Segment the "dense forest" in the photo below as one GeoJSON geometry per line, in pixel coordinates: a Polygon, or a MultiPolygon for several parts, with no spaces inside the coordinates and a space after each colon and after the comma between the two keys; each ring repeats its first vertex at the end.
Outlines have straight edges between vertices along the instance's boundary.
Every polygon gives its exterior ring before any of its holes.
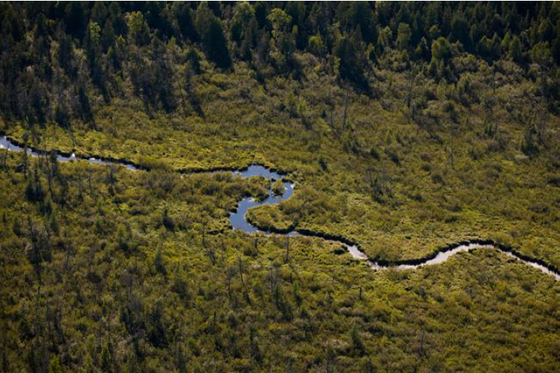
{"type": "Polygon", "coordinates": [[[171,3],[153,2],[107,3],[54,2],[42,4],[1,4],[0,11],[2,22],[0,56],[0,93],[1,111],[6,118],[34,123],[53,121],[64,127],[76,119],[95,123],[94,107],[112,102],[115,98],[140,97],[147,110],[179,111],[186,107],[200,111],[200,100],[193,86],[193,78],[201,72],[201,58],[205,58],[217,68],[229,71],[237,61],[246,63],[260,83],[275,75],[282,75],[297,80],[304,79],[301,53],[309,53],[325,65],[341,83],[348,82],[370,95],[378,95],[375,84],[375,67],[421,72],[435,79],[461,84],[462,89],[468,89],[468,80],[460,81],[462,69],[453,62],[453,57],[462,54],[468,57],[466,69],[476,68],[477,58],[491,66],[504,59],[513,60],[538,87],[539,93],[555,111],[560,97],[557,65],[560,60],[560,8],[554,3],[480,3],[472,4],[364,3],[253,3],[171,3]]]}
{"type": "Polygon", "coordinates": [[[39,157],[0,148],[0,372],[466,372],[560,372],[560,281],[495,250],[479,250],[458,254],[441,264],[410,270],[376,270],[353,258],[336,241],[313,237],[250,234],[232,229],[228,217],[243,197],[265,198],[267,190],[282,187],[260,177],[245,179],[227,171],[258,164],[280,171],[297,186],[290,200],[249,210],[247,218],[255,227],[276,231],[297,229],[356,242],[369,258],[391,262],[424,258],[447,245],[470,239],[489,239],[558,270],[560,263],[560,4],[555,2],[415,2],[111,2],[1,2],[0,7],[0,135],[41,152],[39,157]],[[132,162],[141,170],[84,162],[58,162],[56,152],[132,162]]]}

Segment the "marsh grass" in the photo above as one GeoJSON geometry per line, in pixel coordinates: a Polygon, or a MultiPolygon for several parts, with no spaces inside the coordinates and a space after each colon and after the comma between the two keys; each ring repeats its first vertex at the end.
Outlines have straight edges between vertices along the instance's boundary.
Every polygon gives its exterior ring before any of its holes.
{"type": "MultiPolygon", "coordinates": [[[[40,201],[27,199],[25,174],[14,171],[21,160],[20,154],[8,153],[6,168],[1,170],[0,231],[2,270],[1,302],[4,337],[16,342],[19,348],[3,347],[11,369],[18,370],[26,365],[21,355],[33,358],[46,335],[56,344],[61,337],[67,342],[49,354],[52,366],[58,359],[70,367],[87,366],[97,355],[97,351],[106,351],[105,363],[116,370],[126,370],[134,366],[153,371],[174,369],[184,359],[194,371],[220,371],[228,369],[267,371],[269,367],[291,367],[298,370],[322,370],[327,363],[341,371],[353,371],[362,364],[381,370],[433,370],[449,367],[466,369],[474,363],[493,369],[526,367],[538,364],[543,370],[556,370],[555,359],[541,360],[543,351],[553,353],[558,342],[556,313],[558,286],[554,279],[492,250],[458,254],[443,264],[414,271],[372,271],[365,263],[354,260],[336,243],[317,238],[250,235],[225,228],[229,208],[243,196],[252,193],[252,182],[223,173],[183,175],[162,170],[131,172],[119,167],[111,169],[82,162],[59,164],[49,192],[40,201]],[[518,345],[525,345],[522,353],[515,352],[518,345]],[[169,351],[180,351],[170,358],[169,351]]],[[[49,167],[44,160],[31,159],[31,170],[37,169],[38,181],[46,189],[49,167]]]]}

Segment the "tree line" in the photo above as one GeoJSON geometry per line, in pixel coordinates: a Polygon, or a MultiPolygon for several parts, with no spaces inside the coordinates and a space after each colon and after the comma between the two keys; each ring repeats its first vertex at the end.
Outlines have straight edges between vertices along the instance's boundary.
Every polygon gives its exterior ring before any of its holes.
{"type": "Polygon", "coordinates": [[[560,6],[554,3],[452,3],[278,2],[230,3],[182,2],[112,3],[59,2],[35,4],[0,3],[0,113],[5,119],[37,123],[55,122],[64,127],[76,120],[94,123],[94,107],[112,102],[116,98],[139,97],[148,110],[175,112],[186,105],[197,111],[201,103],[193,87],[192,78],[202,72],[202,61],[207,60],[216,68],[228,72],[238,63],[247,63],[261,81],[281,74],[300,80],[301,74],[297,54],[309,53],[329,68],[341,84],[348,84],[367,94],[371,93],[370,84],[373,68],[388,68],[379,62],[388,55],[396,55],[406,68],[422,66],[436,79],[459,81],[449,60],[455,55],[466,54],[490,64],[502,59],[511,59],[542,85],[544,94],[555,101],[560,98],[558,64],[560,60],[560,6]]]}

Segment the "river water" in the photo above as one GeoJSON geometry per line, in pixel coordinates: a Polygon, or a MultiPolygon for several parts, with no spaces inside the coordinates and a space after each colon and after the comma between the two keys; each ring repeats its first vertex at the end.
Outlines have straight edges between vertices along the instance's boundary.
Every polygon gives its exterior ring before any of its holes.
{"type": "MultiPolygon", "coordinates": [[[[136,166],[126,162],[121,162],[105,160],[99,158],[91,157],[77,157],[74,152],[70,155],[65,155],[58,152],[56,157],[59,162],[64,162],[80,160],[86,160],[92,164],[107,165],[117,165],[122,166],[134,171],[138,170],[136,166]]],[[[12,151],[23,151],[22,147],[14,143],[4,136],[0,137],[0,148],[5,149],[12,151]]],[[[31,149],[27,148],[26,151],[30,156],[36,157],[40,155],[39,153],[31,149]]]]}
{"type": "Polygon", "coordinates": [[[230,214],[230,222],[233,228],[242,230],[249,233],[261,231],[259,229],[248,222],[246,216],[249,208],[265,205],[271,205],[280,203],[290,198],[293,194],[295,183],[284,181],[282,176],[275,172],[271,171],[264,167],[259,165],[251,165],[246,170],[236,171],[233,173],[244,178],[257,177],[263,177],[272,182],[278,180],[282,180],[284,189],[282,195],[275,195],[269,187],[267,198],[261,201],[257,201],[252,197],[243,198],[239,203],[236,211],[230,214]]]}
{"type": "MultiPolygon", "coordinates": [[[[230,214],[230,222],[233,229],[237,229],[249,233],[258,233],[271,234],[254,226],[247,221],[247,215],[248,209],[259,206],[277,204],[287,200],[293,195],[295,183],[284,180],[283,176],[260,165],[251,165],[242,171],[233,171],[234,174],[244,178],[257,177],[262,177],[270,181],[270,185],[277,180],[282,180],[284,188],[282,195],[275,195],[270,187],[267,196],[263,201],[256,200],[252,197],[245,197],[239,202],[237,210],[230,214]]],[[[352,245],[332,238],[328,240],[340,242],[354,259],[365,261],[373,270],[381,270],[390,268],[400,270],[416,269],[425,266],[440,264],[446,261],[452,256],[461,252],[466,252],[477,249],[495,249],[532,267],[537,269],[546,274],[553,276],[556,280],[560,280],[560,274],[534,261],[524,259],[512,252],[503,250],[493,245],[470,243],[462,245],[446,250],[440,251],[435,257],[413,264],[384,265],[369,259],[365,253],[356,245],[352,245]]],[[[73,153],[69,156],[57,152],[57,160],[61,162],[84,160],[94,164],[123,166],[132,171],[139,169],[131,163],[122,161],[108,160],[92,157],[78,157],[73,153]]],[[[24,149],[3,136],[0,140],[0,148],[6,149],[10,151],[23,151],[24,149]]],[[[317,237],[316,235],[303,233],[296,230],[280,235],[293,236],[301,235],[317,237]]],[[[38,152],[27,149],[27,153],[33,156],[39,156],[38,152]]]]}

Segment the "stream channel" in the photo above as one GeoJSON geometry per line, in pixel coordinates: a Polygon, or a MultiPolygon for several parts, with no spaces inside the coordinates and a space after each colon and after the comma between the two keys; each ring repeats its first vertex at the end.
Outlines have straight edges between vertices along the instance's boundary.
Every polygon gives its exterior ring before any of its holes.
{"type": "MultiPolygon", "coordinates": [[[[411,260],[404,260],[397,262],[375,261],[368,258],[358,245],[343,238],[330,236],[305,230],[294,229],[289,232],[277,233],[273,234],[288,236],[298,236],[319,237],[340,243],[354,259],[365,261],[372,269],[377,270],[389,269],[406,270],[443,263],[457,253],[470,251],[476,249],[495,249],[544,273],[553,276],[556,280],[560,280],[560,272],[545,263],[536,259],[530,258],[508,247],[497,244],[489,240],[474,240],[457,243],[440,249],[431,256],[426,258],[411,260]]],[[[278,204],[291,198],[294,193],[295,183],[288,181],[280,174],[260,165],[253,165],[241,170],[231,171],[236,175],[246,178],[255,177],[263,177],[270,181],[270,186],[274,180],[281,180],[284,187],[283,195],[277,195],[269,188],[267,198],[260,201],[256,200],[252,197],[245,197],[239,203],[236,211],[230,213],[230,222],[233,229],[237,229],[249,233],[260,233],[269,234],[273,233],[263,231],[248,222],[246,217],[248,209],[264,205],[278,204]]],[[[67,154],[60,152],[56,152],[58,161],[62,162],[84,160],[96,165],[118,165],[123,166],[132,171],[143,169],[130,162],[120,160],[77,156],[73,153],[67,154]]],[[[12,151],[24,151],[24,147],[3,135],[0,139],[0,148],[12,151]]],[[[30,155],[36,157],[44,153],[26,147],[25,151],[30,155]]],[[[211,170],[207,172],[215,172],[211,170]]]]}

